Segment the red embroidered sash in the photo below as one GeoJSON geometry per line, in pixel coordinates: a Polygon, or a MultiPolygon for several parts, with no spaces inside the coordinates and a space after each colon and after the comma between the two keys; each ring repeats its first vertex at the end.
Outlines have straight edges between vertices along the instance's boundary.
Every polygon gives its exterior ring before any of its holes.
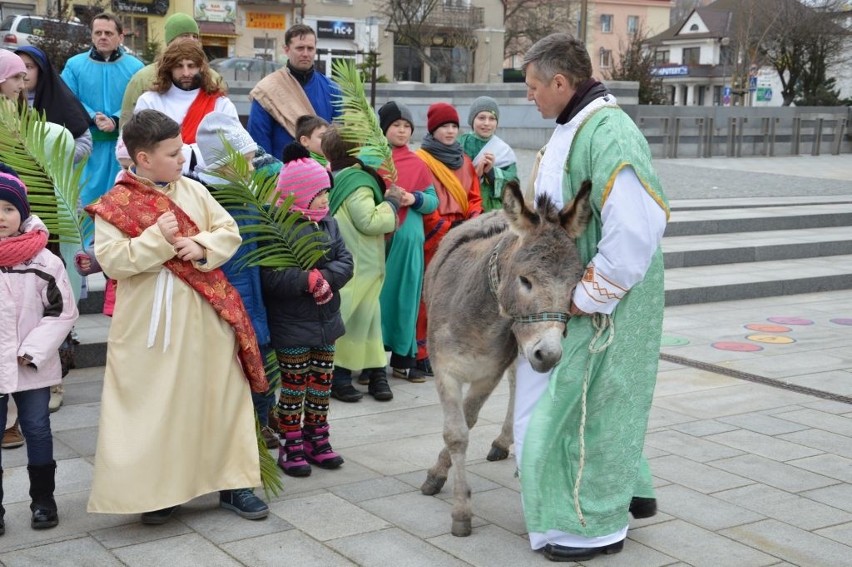
{"type": "Polygon", "coordinates": [[[185,144],[191,144],[196,142],[196,137],[198,126],[203,118],[214,110],[217,99],[224,95],[220,90],[213,93],[208,93],[200,89],[198,94],[190,106],[181,126],[181,133],[182,139],[185,144]]]}
{"type": "MultiPolygon", "coordinates": [[[[263,361],[252,324],[238,292],[227,280],[221,269],[205,272],[198,271],[190,261],[184,261],[174,257],[162,264],[176,276],[196,291],[211,304],[221,318],[231,325],[239,345],[238,355],[244,373],[253,391],[266,392],[268,388],[263,361]]],[[[90,214],[99,216],[132,238],[138,236],[164,213],[170,211],[174,213],[178,222],[180,236],[194,236],[200,232],[196,224],[179,206],[163,193],[154,188],[140,182],[131,175],[125,175],[112,189],[97,201],[84,209],[90,214]]]]}

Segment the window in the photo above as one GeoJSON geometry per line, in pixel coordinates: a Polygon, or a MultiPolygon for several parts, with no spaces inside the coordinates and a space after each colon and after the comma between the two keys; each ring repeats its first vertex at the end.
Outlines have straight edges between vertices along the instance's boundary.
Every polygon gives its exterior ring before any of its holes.
{"type": "Polygon", "coordinates": [[[722,87],[716,84],[713,88],[713,106],[717,106],[721,105],[722,99],[722,87]]]}
{"type": "Polygon", "coordinates": [[[604,14],[600,16],[601,28],[601,33],[612,33],[613,29],[612,30],[613,20],[613,15],[609,14],[604,14]]]}
{"type": "Polygon", "coordinates": [[[639,32],[639,16],[627,16],[627,28],[628,34],[634,35],[639,32]]]}
{"type": "Polygon", "coordinates": [[[600,68],[610,68],[612,65],[612,50],[609,50],[601,48],[600,53],[600,68]]]}
{"type": "Polygon", "coordinates": [[[263,37],[253,37],[253,43],[254,53],[255,57],[259,57],[270,61],[273,60],[276,52],[276,38],[265,36],[263,37]]]}
{"type": "Polygon", "coordinates": [[[670,62],[670,52],[667,50],[664,51],[660,50],[656,50],[654,56],[654,63],[657,65],[661,65],[666,64],[670,62]]]}
{"type": "Polygon", "coordinates": [[[690,26],[689,31],[690,31],[696,32],[694,31],[699,31],[699,26],[696,24],[694,23],[690,26]]]}
{"type": "Polygon", "coordinates": [[[693,47],[689,48],[683,48],[683,54],[682,65],[698,65],[700,56],[700,47],[693,47]]]}
{"type": "Polygon", "coordinates": [[[394,45],[394,76],[397,81],[414,81],[421,82],[423,79],[423,64],[416,50],[406,45],[394,45]]]}
{"type": "Polygon", "coordinates": [[[144,54],[148,41],[148,18],[137,16],[125,16],[121,18],[123,24],[125,37],[123,44],[138,55],[144,54]]]}

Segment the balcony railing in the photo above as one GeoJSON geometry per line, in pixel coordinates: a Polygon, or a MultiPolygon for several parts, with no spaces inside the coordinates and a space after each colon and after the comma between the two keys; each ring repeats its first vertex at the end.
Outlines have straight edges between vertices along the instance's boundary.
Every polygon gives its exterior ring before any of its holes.
{"type": "Polygon", "coordinates": [[[484,26],[484,8],[468,6],[468,7],[440,5],[435,8],[427,17],[423,25],[438,28],[469,29],[467,30],[480,29],[484,26]]]}

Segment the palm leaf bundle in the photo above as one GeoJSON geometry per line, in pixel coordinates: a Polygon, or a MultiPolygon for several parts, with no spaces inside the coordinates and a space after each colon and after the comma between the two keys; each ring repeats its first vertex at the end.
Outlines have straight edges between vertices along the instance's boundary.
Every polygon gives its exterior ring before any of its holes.
{"type": "Polygon", "coordinates": [[[58,126],[49,124],[44,113],[26,107],[20,108],[10,101],[4,100],[0,102],[0,161],[15,169],[28,189],[28,198],[32,212],[44,222],[51,235],[51,240],[72,244],[84,242],[93,230],[93,224],[78,209],[82,174],[85,160],[75,165],[73,161],[74,145],[70,136],[51,136],[52,131],[58,126]]]}
{"type": "Polygon", "coordinates": [[[391,149],[378,121],[378,117],[368,102],[360,73],[351,59],[335,59],[332,65],[333,77],[341,90],[340,100],[335,102],[342,112],[339,118],[341,136],[344,140],[358,144],[355,154],[371,164],[381,164],[377,167],[390,183],[395,183],[397,176],[391,149]]]}
{"type": "Polygon", "coordinates": [[[327,240],[322,232],[304,231],[305,225],[311,223],[303,214],[289,210],[295,199],[292,195],[279,203],[279,194],[276,188],[278,178],[258,172],[253,174],[245,157],[235,150],[223,139],[227,154],[227,166],[209,174],[222,179],[222,184],[214,183],[212,193],[218,202],[229,211],[239,223],[244,243],[257,243],[259,247],[242,257],[237,267],[254,266],[282,269],[295,267],[305,270],[312,268],[327,251],[327,240]]]}

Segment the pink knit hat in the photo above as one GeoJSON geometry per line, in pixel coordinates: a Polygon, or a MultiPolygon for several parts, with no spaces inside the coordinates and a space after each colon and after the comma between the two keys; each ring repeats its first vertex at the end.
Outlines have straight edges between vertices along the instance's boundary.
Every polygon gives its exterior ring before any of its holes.
{"type": "Polygon", "coordinates": [[[301,212],[313,221],[319,221],[328,214],[328,208],[321,210],[309,210],[310,204],[321,191],[331,189],[332,183],[329,172],[317,162],[309,157],[298,157],[288,161],[289,145],[284,151],[284,163],[280,172],[277,184],[277,188],[282,200],[291,195],[295,195],[295,200],[292,209],[301,212]]]}
{"type": "Polygon", "coordinates": [[[0,52],[0,83],[17,74],[28,72],[22,58],[10,51],[3,49],[0,52]]]}

